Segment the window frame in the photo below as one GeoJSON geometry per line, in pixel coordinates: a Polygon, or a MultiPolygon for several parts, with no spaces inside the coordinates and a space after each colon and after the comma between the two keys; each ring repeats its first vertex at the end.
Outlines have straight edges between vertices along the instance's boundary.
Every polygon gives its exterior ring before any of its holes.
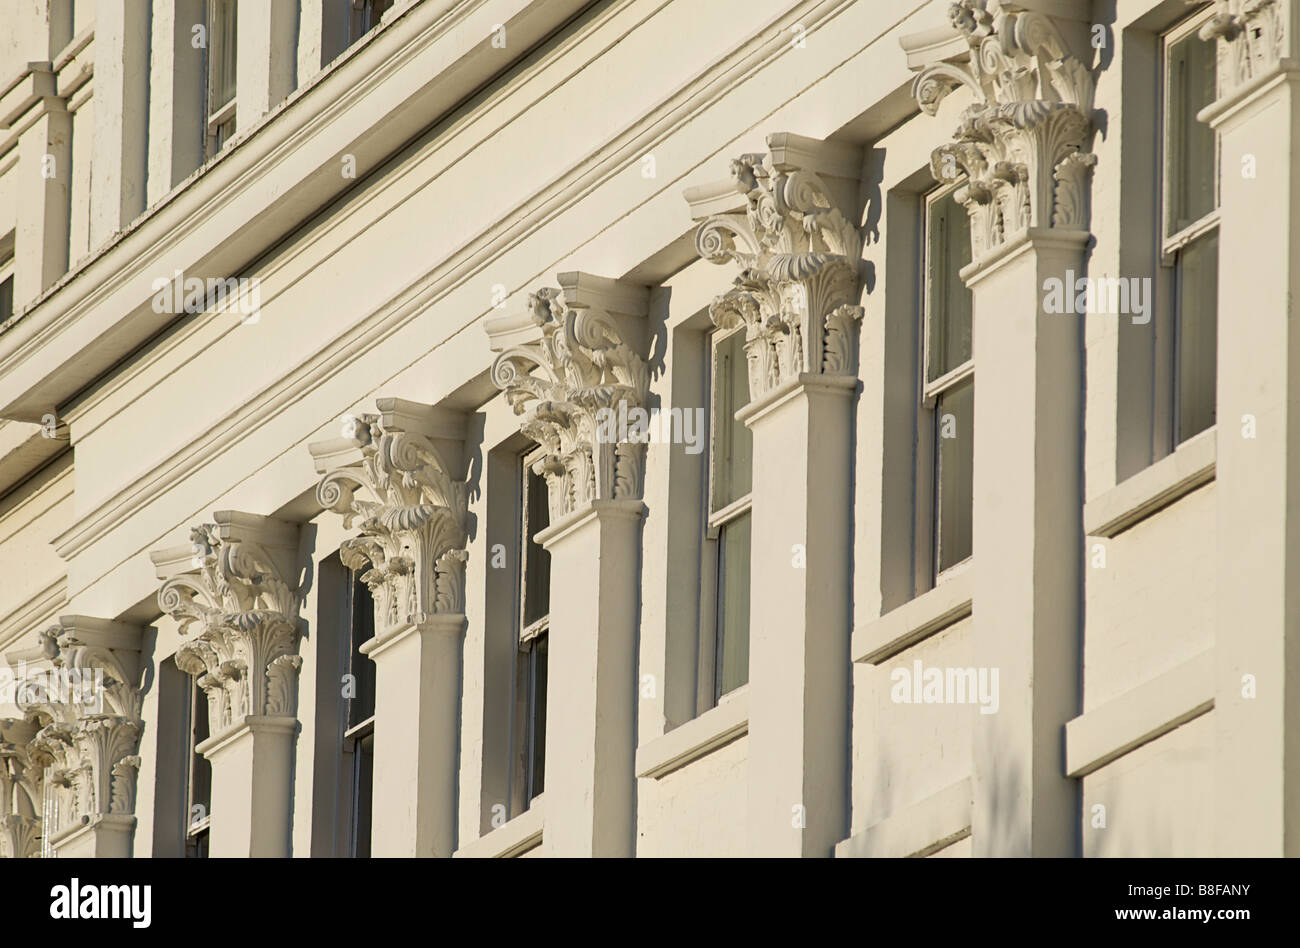
{"type": "Polygon", "coordinates": [[[238,94],[238,26],[237,3],[233,0],[205,0],[204,10],[207,41],[204,51],[203,72],[203,157],[205,161],[215,157],[238,132],[236,122],[238,94]],[[211,103],[217,98],[214,86],[216,67],[221,51],[218,47],[217,12],[219,8],[227,8],[235,13],[235,90],[227,101],[213,109],[211,103]]]}
{"type": "MultiPolygon", "coordinates": [[[[375,708],[371,706],[369,715],[353,723],[353,703],[361,696],[359,691],[355,696],[343,698],[339,710],[342,726],[340,745],[340,807],[343,818],[345,856],[351,858],[367,858],[371,852],[369,839],[362,848],[361,831],[363,823],[359,806],[362,786],[362,758],[356,749],[359,743],[374,736],[375,728],[375,708]]],[[[362,572],[344,568],[347,579],[346,609],[346,638],[347,648],[345,674],[353,675],[354,683],[359,682],[356,659],[369,663],[368,674],[372,683],[371,701],[376,700],[377,676],[373,660],[360,654],[357,639],[357,590],[362,583],[362,572]]],[[[373,759],[372,755],[369,791],[367,795],[372,810],[364,822],[373,827],[373,759]]],[[[368,630],[372,638],[374,634],[373,600],[370,604],[372,617],[368,630]]]]}
{"type": "MultiPolygon", "coordinates": [[[[542,446],[534,446],[519,455],[517,467],[516,495],[518,502],[517,542],[519,551],[514,600],[515,667],[512,682],[512,720],[510,802],[508,818],[512,818],[530,809],[534,800],[544,792],[545,774],[546,707],[544,703],[540,729],[542,769],[537,771],[538,735],[537,708],[539,654],[543,648],[549,653],[550,607],[549,569],[546,590],[546,612],[527,624],[529,545],[534,535],[529,516],[530,484],[535,476],[544,490],[548,489],[543,475],[535,475],[532,468],[543,455],[542,446]]],[[[548,687],[542,690],[544,702],[550,691],[548,687]]]]}
{"type": "MultiPolygon", "coordinates": [[[[751,513],[753,508],[752,459],[750,489],[745,494],[718,507],[715,503],[718,480],[718,441],[725,424],[733,419],[720,419],[718,393],[719,353],[720,346],[747,331],[742,325],[728,329],[716,328],[704,334],[707,351],[704,392],[708,423],[707,455],[703,480],[704,494],[703,507],[705,516],[702,543],[700,630],[698,656],[697,713],[702,713],[743,691],[748,683],[748,672],[744,683],[724,692],[722,679],[723,581],[726,569],[723,536],[726,529],[751,513]]],[[[741,367],[748,386],[748,360],[741,367]]]]}
{"type": "MultiPolygon", "coordinates": [[[[1175,200],[1174,189],[1179,182],[1169,152],[1174,116],[1170,54],[1173,47],[1191,36],[1213,16],[1214,8],[1208,5],[1183,18],[1157,35],[1158,73],[1158,172],[1160,176],[1159,218],[1156,223],[1158,264],[1161,270],[1160,285],[1168,302],[1164,310],[1165,341],[1157,347],[1158,374],[1163,377],[1156,394],[1158,423],[1154,427],[1153,459],[1163,457],[1214,424],[1185,438],[1180,437],[1182,422],[1181,405],[1185,379],[1181,366],[1184,306],[1181,297],[1180,269],[1184,252],[1195,242],[1219,230],[1221,215],[1222,137],[1214,130],[1213,183],[1213,207],[1199,218],[1179,228],[1170,229],[1175,200]]],[[[1208,383],[1217,389],[1217,340],[1214,377],[1208,383]]],[[[1217,336],[1217,298],[1214,317],[1217,336]]]]}
{"type": "Polygon", "coordinates": [[[920,224],[919,229],[919,313],[921,324],[917,379],[919,389],[915,464],[916,474],[916,515],[915,574],[919,581],[915,592],[918,596],[968,568],[973,558],[973,541],[971,553],[946,567],[942,566],[941,488],[942,484],[940,441],[942,420],[938,407],[941,399],[968,385],[973,391],[975,383],[973,298],[971,319],[972,351],[966,360],[931,380],[930,373],[935,318],[934,295],[931,291],[931,241],[933,208],[967,182],[963,176],[950,183],[943,183],[919,194],[920,224]]]}
{"type": "Polygon", "coordinates": [[[198,737],[197,728],[200,719],[206,722],[207,706],[207,695],[198,684],[196,676],[186,674],[185,726],[184,731],[187,737],[185,772],[185,805],[183,815],[183,853],[185,858],[207,858],[209,854],[211,817],[212,813],[212,770],[210,761],[202,760],[207,767],[207,800],[200,802],[195,799],[196,781],[195,776],[202,757],[197,748],[207,737],[198,737]],[[204,817],[194,820],[193,815],[195,805],[204,806],[204,817]]]}

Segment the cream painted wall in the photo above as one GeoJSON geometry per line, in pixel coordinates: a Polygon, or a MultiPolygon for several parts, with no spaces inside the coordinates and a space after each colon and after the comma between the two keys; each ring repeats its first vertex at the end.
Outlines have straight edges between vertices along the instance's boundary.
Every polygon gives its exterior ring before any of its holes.
{"type": "MultiPolygon", "coordinates": [[[[522,448],[516,416],[489,383],[488,318],[524,310],[527,295],[572,269],[650,287],[651,405],[699,407],[708,303],[730,288],[736,270],[698,260],[684,188],[724,177],[732,157],[764,150],[768,133],[786,131],[863,148],[857,215],[865,280],[852,446],[852,572],[849,813],[836,854],[972,856],[983,842],[970,835],[978,710],[970,706],[899,704],[890,698],[894,669],[984,666],[974,617],[922,615],[911,574],[912,428],[899,407],[911,403],[907,322],[915,317],[916,196],[933,185],[926,167],[973,97],[959,89],[930,117],[916,111],[902,38],[945,23],[946,0],[897,4],[886,19],[875,2],[615,0],[595,5],[531,56],[487,82],[469,104],[410,136],[397,118],[372,129],[374,116],[397,116],[420,54],[483,63],[478,36],[440,34],[428,0],[391,19],[380,34],[290,96],[280,111],[136,221],[133,232],[98,244],[91,233],[93,141],[93,85],[72,93],[68,280],[0,338],[0,401],[28,408],[30,392],[58,392],[57,414],[71,429],[72,455],[20,475],[0,505],[0,644],[25,647],[60,614],[96,615],[144,625],[145,663],[153,671],[181,645],[173,620],[160,614],[150,551],[187,542],[190,527],[230,508],[303,523],[312,576],[351,532],[317,504],[309,444],[338,436],[340,417],[388,396],[453,407],[469,414],[470,493],[455,825],[458,849],[492,849],[495,809],[507,797],[513,620],[494,547],[515,542],[502,458],[522,448]],[[261,280],[258,320],[211,314],[181,319],[148,313],[151,277],[202,271],[213,262],[261,280]],[[112,339],[131,355],[74,383],[60,375],[78,342],[132,317],[136,328],[112,339]],[[380,154],[339,192],[336,155],[367,137],[380,154]],[[895,625],[914,637],[876,665],[863,660],[856,643],[895,625]],[[793,43],[796,22],[806,27],[806,46],[793,43]]],[[[1084,616],[1077,640],[1081,698],[1064,740],[1077,798],[1068,832],[1080,856],[1215,854],[1216,712],[1197,700],[1139,728],[1135,708],[1159,716],[1158,680],[1217,648],[1221,483],[1210,480],[1110,536],[1088,536],[1078,591],[1084,616]],[[1094,826],[1094,806],[1106,807],[1106,827],[1094,826]]],[[[678,449],[649,446],[641,539],[635,744],[641,754],[697,723],[691,663],[697,651],[700,462],[678,449]]],[[[1096,90],[1105,130],[1093,144],[1090,274],[1130,273],[1150,252],[1135,204],[1153,112],[1133,85],[1174,5],[1136,0],[1120,4],[1096,90]]],[[[750,853],[750,736],[743,734],[664,774],[635,780],[636,855],[733,856],[750,853]]],[[[1122,505],[1132,464],[1142,333],[1098,317],[1084,323],[1083,506],[1122,505]]],[[[335,722],[316,720],[317,668],[325,641],[318,583],[305,592],[290,837],[294,857],[320,851],[319,737],[335,722]]],[[[152,853],[159,760],[156,689],[145,690],[134,855],[152,853]]],[[[0,128],[0,237],[10,230],[25,172],[0,128]]],[[[0,81],[17,76],[48,34],[26,29],[0,45],[0,81]]],[[[1014,550],[990,536],[972,570],[998,570],[1014,550]]],[[[484,20],[539,14],[530,4],[492,0],[484,20]]],[[[75,34],[93,26],[79,2],[75,34]]]]}

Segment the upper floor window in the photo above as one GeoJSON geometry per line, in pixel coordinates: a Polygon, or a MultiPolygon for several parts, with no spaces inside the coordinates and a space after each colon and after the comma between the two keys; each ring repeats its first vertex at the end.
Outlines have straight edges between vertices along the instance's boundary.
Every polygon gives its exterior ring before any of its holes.
{"type": "Polygon", "coordinates": [[[205,99],[205,157],[210,157],[218,153],[236,132],[237,6],[235,0],[208,0],[206,9],[208,42],[205,64],[206,80],[205,99]]]}
{"type": "Polygon", "coordinates": [[[550,580],[550,554],[534,538],[549,525],[549,507],[547,487],[544,477],[533,470],[534,454],[520,460],[520,569],[516,585],[518,608],[518,645],[514,691],[515,697],[515,785],[513,815],[528,809],[532,800],[543,792],[545,768],[550,580]]]}
{"type": "Polygon", "coordinates": [[[747,359],[744,347],[745,330],[716,330],[707,338],[711,353],[708,392],[710,407],[708,486],[704,579],[717,593],[707,605],[702,624],[701,683],[712,692],[703,696],[709,705],[749,681],[750,588],[753,434],[735,414],[749,402],[747,359]]]}
{"type": "Polygon", "coordinates": [[[1162,265],[1172,270],[1172,394],[1172,442],[1175,446],[1215,424],[1215,403],[1219,197],[1219,146],[1217,132],[1196,118],[1198,112],[1215,100],[1216,54],[1214,44],[1200,40],[1196,32],[1207,16],[1197,16],[1172,29],[1163,37],[1163,211],[1160,237],[1162,265]]]}
{"type": "Polygon", "coordinates": [[[372,29],[379,25],[383,15],[393,6],[393,0],[350,0],[348,41],[349,45],[359,39],[372,29]]]}
{"type": "Polygon", "coordinates": [[[936,582],[941,574],[970,557],[972,549],[974,363],[972,356],[973,307],[971,294],[959,273],[972,260],[968,211],[955,200],[956,188],[946,186],[931,193],[924,201],[924,253],[922,292],[923,345],[920,426],[917,445],[918,524],[924,532],[918,548],[929,553],[930,579],[936,582]]]}

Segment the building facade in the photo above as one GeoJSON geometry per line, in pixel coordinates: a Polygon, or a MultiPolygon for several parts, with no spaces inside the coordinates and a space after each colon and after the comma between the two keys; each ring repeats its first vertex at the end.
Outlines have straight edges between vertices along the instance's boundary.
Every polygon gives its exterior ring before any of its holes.
{"type": "Polygon", "coordinates": [[[1300,854],[1300,574],[1300,414],[1300,335],[1291,335],[1292,276],[1300,277],[1299,0],[123,0],[26,0],[6,7],[0,42],[0,847],[3,856],[1176,856],[1300,854]]]}

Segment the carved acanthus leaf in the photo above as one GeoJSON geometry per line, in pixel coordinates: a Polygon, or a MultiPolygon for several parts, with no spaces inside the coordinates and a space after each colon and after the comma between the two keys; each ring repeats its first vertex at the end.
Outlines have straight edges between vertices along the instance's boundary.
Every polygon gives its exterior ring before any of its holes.
{"type": "Polygon", "coordinates": [[[857,372],[856,323],[863,311],[856,303],[861,242],[856,229],[836,205],[823,179],[814,172],[777,164],[770,154],[745,154],[731,163],[732,187],[746,199],[745,213],[722,213],[706,219],[696,232],[696,252],[717,265],[732,262],[740,268],[732,290],[715,299],[709,311],[714,324],[723,329],[744,327],[751,399],[757,398],[801,374],[853,375],[857,372]]]}
{"type": "Polygon", "coordinates": [[[521,420],[520,430],[542,446],[542,454],[532,469],[547,480],[551,522],[598,500],[637,499],[641,497],[646,445],[600,437],[602,418],[644,406],[649,386],[649,370],[645,359],[626,342],[615,318],[598,308],[569,305],[561,289],[544,288],[528,297],[529,313],[541,339],[504,349],[493,363],[491,377],[521,420]]]}
{"type": "MultiPolygon", "coordinates": [[[[278,555],[254,536],[231,533],[218,524],[204,524],[191,529],[191,569],[165,581],[157,597],[161,609],[178,620],[183,634],[189,636],[175,655],[178,668],[195,677],[208,699],[210,733],[214,734],[247,715],[294,716],[296,704],[299,590],[291,569],[292,549],[283,543],[278,555]],[[193,624],[198,623],[198,632],[191,635],[193,624]]],[[[285,524],[274,527],[283,533],[285,524]]]]}
{"type": "Polygon", "coordinates": [[[342,543],[339,556],[346,567],[361,572],[374,597],[377,632],[402,624],[418,624],[435,613],[464,613],[463,576],[465,557],[460,555],[467,541],[468,484],[457,475],[457,463],[447,453],[456,449],[422,433],[386,427],[380,414],[366,414],[352,419],[348,432],[361,459],[329,470],[317,485],[317,498],[322,506],[341,514],[348,529],[355,525],[360,534],[342,543]],[[454,595],[440,595],[439,563],[450,563],[459,576],[445,585],[454,595]]]}
{"type": "Polygon", "coordinates": [[[971,51],[968,64],[937,63],[924,69],[914,81],[912,92],[922,110],[933,116],[948,93],[961,86],[969,88],[977,101],[962,112],[953,140],[933,152],[930,169],[937,182],[946,183],[965,178],[955,196],[971,215],[972,257],[978,259],[1028,227],[1086,230],[1087,226],[1087,175],[1096,158],[1087,152],[1091,135],[1094,83],[1090,70],[1072,52],[1059,26],[1050,16],[1003,2],[993,11],[989,0],[960,0],[949,8],[950,22],[966,39],[971,51]]]}

